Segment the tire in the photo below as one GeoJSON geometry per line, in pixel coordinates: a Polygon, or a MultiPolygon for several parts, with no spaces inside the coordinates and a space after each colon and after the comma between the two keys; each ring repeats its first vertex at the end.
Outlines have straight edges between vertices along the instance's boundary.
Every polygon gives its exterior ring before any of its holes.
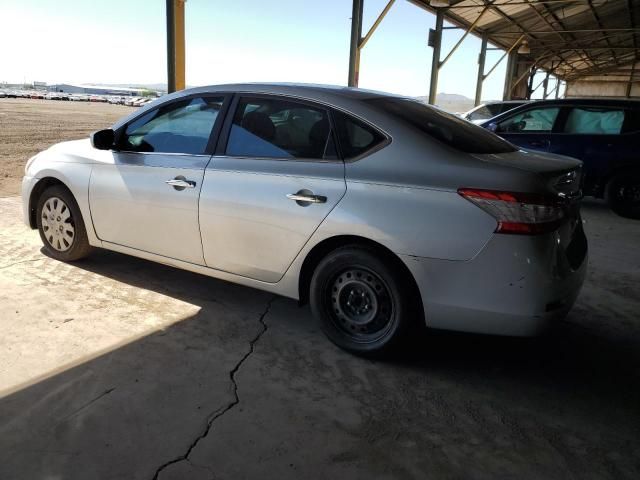
{"type": "Polygon", "coordinates": [[[403,343],[413,321],[422,316],[416,315],[416,305],[412,298],[412,285],[399,269],[381,259],[381,255],[376,250],[357,245],[342,247],[331,252],[319,263],[313,274],[310,285],[310,304],[312,312],[326,335],[332,342],[341,348],[356,354],[376,356],[390,352],[403,343]]]}
{"type": "Polygon", "coordinates": [[[606,199],[611,209],[620,216],[636,219],[640,219],[640,171],[635,171],[621,173],[616,175],[608,182],[606,192],[606,199]]]}
{"type": "Polygon", "coordinates": [[[37,227],[46,253],[55,259],[66,262],[72,262],[86,257],[91,250],[88,240],[84,223],[78,206],[72,194],[64,187],[60,185],[55,185],[47,188],[40,196],[37,205],[37,227]]]}

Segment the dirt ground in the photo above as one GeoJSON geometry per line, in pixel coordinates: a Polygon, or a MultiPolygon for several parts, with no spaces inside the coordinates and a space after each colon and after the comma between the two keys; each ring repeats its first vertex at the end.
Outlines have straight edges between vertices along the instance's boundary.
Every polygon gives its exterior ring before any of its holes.
{"type": "MultiPolygon", "coordinates": [[[[587,280],[574,309],[545,336],[529,340],[431,331],[393,359],[373,362],[340,351],[324,338],[307,309],[291,300],[116,253],[98,250],[83,261],[67,265],[43,255],[38,234],[22,224],[20,198],[12,196],[0,200],[0,479],[73,479],[180,480],[279,478],[284,479],[581,479],[639,479],[640,471],[640,222],[614,216],[601,202],[586,200],[583,211],[590,252],[587,280]]],[[[54,109],[111,110],[107,106],[55,104],[54,109]]],[[[57,125],[57,115],[47,121],[57,125]]]]}
{"type": "Polygon", "coordinates": [[[85,138],[92,132],[109,126],[117,119],[131,112],[133,108],[102,103],[75,102],[31,99],[15,99],[1,98],[0,103],[0,196],[15,195],[19,193],[25,164],[30,157],[56,143],[63,141],[85,138]]]}

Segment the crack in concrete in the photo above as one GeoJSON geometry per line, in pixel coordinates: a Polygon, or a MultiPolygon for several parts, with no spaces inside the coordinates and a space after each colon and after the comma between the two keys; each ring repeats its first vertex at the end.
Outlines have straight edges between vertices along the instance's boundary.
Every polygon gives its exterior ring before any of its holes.
{"type": "Polygon", "coordinates": [[[156,471],[152,480],[157,480],[164,469],[174,464],[185,461],[195,467],[203,468],[213,473],[207,466],[193,464],[188,458],[193,450],[201,440],[207,437],[215,421],[234,408],[240,401],[238,393],[238,386],[235,377],[245,361],[253,354],[256,344],[269,328],[264,319],[270,311],[273,303],[278,297],[273,297],[268,301],[265,309],[258,319],[261,326],[260,330],[253,339],[249,341],[249,349],[242,357],[229,373],[229,377],[233,387],[233,400],[225,406],[213,412],[208,418],[206,427],[201,433],[189,446],[186,452],[182,455],[162,464],[156,471]]]}
{"type": "Polygon", "coordinates": [[[25,260],[15,262],[7,265],[1,266],[0,265],[0,270],[3,270],[14,266],[20,264],[32,262],[36,261],[45,260],[45,258],[37,258],[33,259],[25,260]]]}

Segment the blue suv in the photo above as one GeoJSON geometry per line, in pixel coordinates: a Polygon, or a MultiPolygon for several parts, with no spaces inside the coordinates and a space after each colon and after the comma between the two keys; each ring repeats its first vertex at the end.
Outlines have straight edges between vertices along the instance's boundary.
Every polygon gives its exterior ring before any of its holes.
{"type": "Polygon", "coordinates": [[[481,125],[523,149],[542,151],[570,156],[583,161],[584,179],[584,194],[606,199],[613,210],[620,215],[640,219],[640,101],[619,99],[567,99],[539,101],[521,106],[485,121],[481,125]]]}

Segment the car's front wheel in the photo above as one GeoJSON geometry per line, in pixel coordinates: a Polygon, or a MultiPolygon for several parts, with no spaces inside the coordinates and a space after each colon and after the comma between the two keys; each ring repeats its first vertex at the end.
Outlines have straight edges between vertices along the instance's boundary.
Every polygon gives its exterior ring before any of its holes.
{"type": "Polygon", "coordinates": [[[37,226],[45,249],[48,255],[54,258],[65,262],[78,260],[88,255],[91,249],[88,240],[83,220],[78,206],[72,194],[64,187],[59,184],[46,188],[38,199],[37,210],[37,226]]]}
{"type": "Polygon", "coordinates": [[[382,260],[380,255],[375,250],[359,246],[346,246],[330,252],[319,264],[312,277],[310,288],[310,304],[313,314],[319,321],[322,329],[329,339],[343,349],[360,354],[380,354],[391,350],[402,342],[412,322],[416,320],[415,300],[411,296],[412,289],[410,283],[401,270],[395,267],[391,262],[382,260]]]}
{"type": "Polygon", "coordinates": [[[612,210],[616,213],[622,216],[636,219],[640,219],[640,172],[627,172],[616,175],[608,182],[606,195],[607,200],[612,210]]]}

